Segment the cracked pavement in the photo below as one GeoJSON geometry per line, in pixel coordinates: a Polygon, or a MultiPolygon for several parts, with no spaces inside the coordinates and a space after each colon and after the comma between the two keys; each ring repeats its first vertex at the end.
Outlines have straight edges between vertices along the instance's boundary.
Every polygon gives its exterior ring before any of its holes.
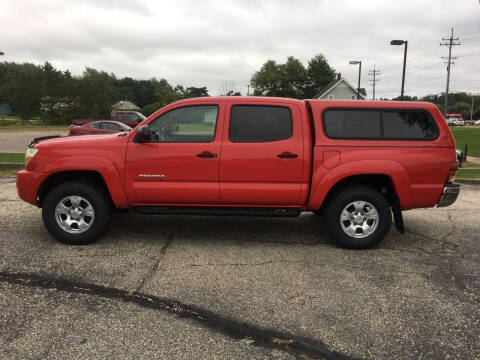
{"type": "Polygon", "coordinates": [[[387,359],[436,358],[480,358],[480,206],[480,187],[463,185],[459,200],[450,208],[412,210],[404,213],[406,235],[398,234],[393,227],[386,239],[376,249],[361,251],[338,249],[327,236],[323,221],[313,214],[305,214],[296,219],[224,217],[143,216],[127,213],[114,214],[108,233],[94,245],[79,247],[66,246],[55,242],[42,226],[40,210],[19,200],[16,194],[14,179],[2,178],[0,185],[0,358],[17,359],[125,358],[220,359],[364,358],[387,359]]]}

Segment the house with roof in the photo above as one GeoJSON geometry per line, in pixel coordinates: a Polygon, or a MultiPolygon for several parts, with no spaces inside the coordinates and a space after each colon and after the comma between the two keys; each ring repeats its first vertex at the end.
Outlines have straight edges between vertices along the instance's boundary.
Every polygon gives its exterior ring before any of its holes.
{"type": "MultiPolygon", "coordinates": [[[[333,81],[323,88],[315,97],[315,99],[330,99],[353,100],[357,100],[357,89],[349,83],[346,79],[342,78],[340,72],[337,76],[337,79],[333,81]]],[[[360,100],[366,100],[367,94],[365,88],[360,88],[360,100]]]]}
{"type": "Polygon", "coordinates": [[[141,109],[133,103],[127,100],[123,100],[119,101],[115,104],[112,107],[114,111],[127,110],[137,111],[141,109]]]}

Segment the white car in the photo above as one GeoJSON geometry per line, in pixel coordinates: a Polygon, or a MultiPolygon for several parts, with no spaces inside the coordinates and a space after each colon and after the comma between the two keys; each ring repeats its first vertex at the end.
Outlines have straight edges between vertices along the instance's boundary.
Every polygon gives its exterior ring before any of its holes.
{"type": "Polygon", "coordinates": [[[479,119],[475,121],[474,124],[475,125],[480,125],[480,119],[479,119]]]}

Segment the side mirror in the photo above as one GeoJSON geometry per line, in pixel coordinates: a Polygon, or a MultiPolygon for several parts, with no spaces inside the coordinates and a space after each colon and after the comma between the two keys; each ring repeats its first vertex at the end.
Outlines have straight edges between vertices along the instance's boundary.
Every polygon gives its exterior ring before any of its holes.
{"type": "Polygon", "coordinates": [[[149,125],[144,125],[140,127],[139,127],[136,134],[135,138],[137,142],[141,143],[150,141],[150,134],[151,134],[150,130],[149,125]]]}

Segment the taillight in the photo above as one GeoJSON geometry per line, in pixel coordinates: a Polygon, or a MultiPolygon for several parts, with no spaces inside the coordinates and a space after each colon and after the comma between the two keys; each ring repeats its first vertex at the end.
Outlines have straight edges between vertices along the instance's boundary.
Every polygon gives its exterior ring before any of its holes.
{"type": "Polygon", "coordinates": [[[458,171],[459,165],[458,160],[456,156],[455,157],[455,158],[451,165],[448,173],[447,182],[454,182],[455,180],[455,176],[457,169],[458,171]]]}

